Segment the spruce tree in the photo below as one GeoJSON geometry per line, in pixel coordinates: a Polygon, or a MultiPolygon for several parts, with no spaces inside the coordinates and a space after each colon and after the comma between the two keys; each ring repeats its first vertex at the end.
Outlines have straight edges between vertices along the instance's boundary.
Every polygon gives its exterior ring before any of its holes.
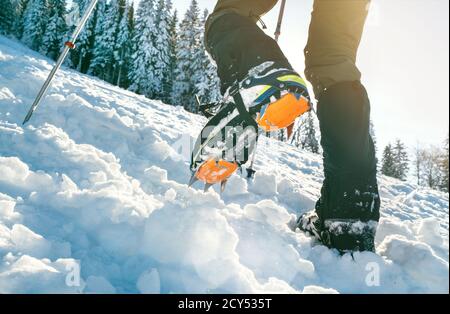
{"type": "Polygon", "coordinates": [[[129,4],[125,2],[125,8],[119,25],[119,29],[116,44],[116,51],[115,55],[116,71],[114,80],[116,85],[127,88],[128,86],[128,69],[130,61],[132,49],[132,42],[131,40],[133,35],[134,21],[133,14],[134,16],[134,10],[133,3],[129,4]]]}
{"type": "Polygon", "coordinates": [[[303,118],[300,118],[295,122],[293,134],[291,139],[291,143],[295,146],[297,147],[301,147],[301,142],[300,131],[302,127],[303,123],[305,123],[303,118]]]}
{"type": "Polygon", "coordinates": [[[372,120],[370,120],[370,125],[369,130],[374,146],[375,152],[379,151],[378,150],[377,143],[377,138],[376,136],[374,124],[372,120]]]}
{"type": "MultiPolygon", "coordinates": [[[[95,28],[97,17],[98,11],[98,6],[103,6],[99,2],[89,18],[80,34],[76,42],[76,49],[70,50],[70,60],[73,68],[77,69],[80,73],[87,73],[89,68],[92,56],[92,52],[94,44],[95,36],[95,28]]],[[[78,15],[78,20],[85,12],[91,0],[76,0],[74,5],[72,6],[71,10],[75,11],[68,14],[78,15]]],[[[69,28],[68,34],[72,34],[78,23],[76,23],[69,28]]]]}
{"type": "Polygon", "coordinates": [[[49,17],[46,29],[43,36],[39,51],[49,57],[55,60],[58,56],[63,45],[63,42],[67,31],[67,27],[65,19],[66,9],[66,0],[47,0],[49,13],[49,17]]]}
{"type": "Polygon", "coordinates": [[[287,130],[285,129],[281,129],[275,132],[276,136],[277,137],[279,141],[284,142],[287,140],[287,130]]]}
{"type": "Polygon", "coordinates": [[[155,28],[155,39],[154,43],[155,49],[155,53],[153,62],[154,80],[153,84],[154,94],[154,98],[159,99],[164,99],[165,86],[166,86],[171,78],[171,58],[170,54],[171,52],[171,36],[170,32],[171,24],[171,20],[172,0],[159,0],[156,7],[155,28]]]}
{"type": "MultiPolygon", "coordinates": [[[[95,18],[94,37],[94,46],[95,46],[102,35],[103,31],[104,21],[106,17],[106,13],[108,9],[108,6],[106,1],[98,1],[97,5],[96,6],[95,18]]],[[[85,0],[88,1],[90,0],[85,0]]]]}
{"type": "Polygon", "coordinates": [[[45,31],[48,20],[48,13],[47,0],[30,0],[28,4],[24,13],[24,17],[23,32],[22,41],[29,47],[34,50],[38,50],[40,48],[45,31]]]}
{"type": "Polygon", "coordinates": [[[407,151],[405,145],[399,140],[397,140],[394,147],[394,156],[396,172],[395,177],[401,180],[406,180],[409,168],[409,160],[407,151]]]}
{"type": "MultiPolygon", "coordinates": [[[[73,0],[73,1],[67,11],[66,19],[67,23],[67,37],[71,35],[79,22],[81,15],[84,11],[84,4],[87,0],[73,0]]],[[[77,49],[71,49],[69,52],[68,57],[65,61],[65,64],[70,67],[76,69],[79,61],[80,55],[80,47],[79,45],[81,38],[82,33],[84,33],[84,29],[78,37],[76,45],[77,49]]],[[[86,25],[87,26],[88,22],[86,25]]]]}
{"type": "Polygon", "coordinates": [[[381,170],[382,174],[388,176],[392,177],[396,177],[397,173],[395,157],[394,150],[391,144],[388,144],[385,148],[383,154],[382,162],[382,166],[381,170]]]}
{"type": "Polygon", "coordinates": [[[15,11],[12,3],[11,0],[0,0],[0,34],[12,34],[14,30],[14,25],[15,11]]]}
{"type": "Polygon", "coordinates": [[[153,82],[155,78],[153,69],[154,63],[155,48],[154,43],[155,15],[154,4],[154,0],[141,0],[136,13],[135,28],[135,32],[133,38],[133,54],[131,58],[129,77],[131,84],[129,88],[130,90],[151,98],[155,93],[153,82]]]}
{"type": "Polygon", "coordinates": [[[176,66],[177,64],[177,45],[178,35],[177,31],[178,19],[178,13],[176,9],[172,15],[169,27],[170,45],[169,57],[170,63],[169,68],[170,66],[170,74],[164,85],[164,97],[163,101],[167,103],[173,104],[174,102],[172,98],[173,82],[174,84],[176,66]]]}
{"type": "Polygon", "coordinates": [[[130,86],[129,73],[131,68],[132,60],[132,56],[134,51],[133,48],[133,39],[135,35],[135,13],[134,2],[132,1],[129,8],[128,15],[128,22],[130,29],[130,39],[128,45],[129,48],[128,55],[126,62],[126,74],[124,78],[125,83],[124,87],[128,88],[130,86]]]}
{"type": "Polygon", "coordinates": [[[196,59],[199,54],[201,35],[201,24],[199,14],[199,8],[196,0],[192,0],[189,8],[180,26],[178,42],[177,43],[177,67],[175,73],[175,80],[173,88],[172,97],[176,105],[181,105],[188,111],[196,113],[198,109],[194,96],[197,92],[197,88],[196,83],[199,78],[198,75],[202,64],[201,60],[196,59]]]}
{"type": "Polygon", "coordinates": [[[209,82],[208,83],[207,69],[209,62],[203,43],[203,31],[202,26],[208,14],[207,10],[205,10],[202,19],[200,19],[193,35],[196,40],[196,46],[194,50],[194,63],[192,68],[194,72],[193,73],[192,82],[193,80],[194,90],[195,94],[204,102],[208,102],[209,82]]]}
{"type": "Polygon", "coordinates": [[[13,27],[15,36],[19,39],[21,39],[23,34],[24,24],[24,14],[29,2],[29,0],[18,0],[16,3],[15,14],[15,18],[14,25],[13,27]]]}
{"type": "Polygon", "coordinates": [[[92,61],[90,66],[89,73],[97,76],[106,81],[113,83],[114,79],[114,62],[115,60],[114,55],[116,46],[115,45],[117,38],[119,24],[121,19],[121,15],[120,0],[111,0],[106,9],[103,18],[97,20],[98,25],[96,35],[92,61]]]}
{"type": "Polygon", "coordinates": [[[447,138],[444,144],[444,148],[440,159],[440,167],[441,177],[440,188],[442,191],[449,192],[449,136],[447,136],[447,138]]]}
{"type": "Polygon", "coordinates": [[[207,101],[210,103],[218,102],[221,98],[221,88],[220,90],[221,83],[218,74],[217,70],[217,66],[213,63],[209,57],[210,56],[207,56],[207,60],[206,75],[208,82],[208,94],[207,101]]]}
{"type": "Polygon", "coordinates": [[[194,76],[195,86],[197,96],[205,103],[217,102],[220,98],[220,81],[217,74],[217,69],[215,65],[208,54],[204,45],[204,28],[208,15],[208,10],[204,10],[203,17],[198,28],[199,32],[197,35],[198,37],[198,47],[196,50],[196,55],[195,60],[199,60],[198,66],[196,66],[196,72],[194,76]]]}
{"type": "Polygon", "coordinates": [[[306,115],[303,129],[301,132],[301,139],[300,144],[301,148],[305,150],[313,153],[318,154],[320,149],[319,147],[319,143],[316,134],[316,125],[314,119],[313,113],[309,111],[306,115]]]}

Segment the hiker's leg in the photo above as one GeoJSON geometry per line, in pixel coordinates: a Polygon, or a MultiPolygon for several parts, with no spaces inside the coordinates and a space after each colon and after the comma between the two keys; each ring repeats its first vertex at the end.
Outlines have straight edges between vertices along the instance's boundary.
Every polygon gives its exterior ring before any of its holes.
{"type": "Polygon", "coordinates": [[[245,17],[249,17],[255,21],[255,22],[261,17],[272,9],[276,4],[279,0],[219,0],[216,5],[214,10],[209,19],[212,20],[217,16],[221,15],[227,11],[233,11],[245,17]]]}
{"type": "Polygon", "coordinates": [[[205,39],[206,47],[208,51],[216,62],[218,67],[218,73],[221,80],[223,92],[235,82],[243,79],[247,75],[249,70],[267,61],[274,62],[273,67],[291,69],[291,66],[275,41],[275,40],[265,34],[256,24],[258,18],[274,7],[278,0],[219,0],[215,9],[208,19],[206,27],[205,39]]]}
{"type": "Polygon", "coordinates": [[[313,85],[318,103],[318,113],[322,137],[321,142],[324,154],[325,183],[317,210],[321,219],[354,219],[366,221],[379,219],[380,202],[378,192],[376,174],[376,160],[373,142],[369,133],[370,117],[370,103],[365,88],[360,82],[361,75],[355,63],[358,49],[368,11],[369,0],[315,0],[307,46],[305,50],[306,68],[306,76],[313,85]]]}
{"type": "Polygon", "coordinates": [[[314,87],[316,97],[319,97],[321,92],[326,88],[340,82],[351,81],[359,81],[362,76],[356,65],[356,57],[369,7],[371,0],[341,0],[337,1],[323,0],[315,0],[312,15],[309,31],[309,36],[305,52],[305,73],[306,77],[314,87]]]}

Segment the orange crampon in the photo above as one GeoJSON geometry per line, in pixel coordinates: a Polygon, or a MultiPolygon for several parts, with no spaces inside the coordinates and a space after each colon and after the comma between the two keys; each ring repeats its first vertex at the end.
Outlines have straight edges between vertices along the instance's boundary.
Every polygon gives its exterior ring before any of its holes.
{"type": "Polygon", "coordinates": [[[205,182],[205,191],[215,184],[220,183],[222,192],[225,188],[227,181],[231,176],[238,168],[237,163],[228,162],[224,160],[220,160],[210,159],[202,164],[194,175],[191,179],[190,186],[199,180],[205,182]]]}
{"type": "Polygon", "coordinates": [[[309,95],[305,81],[294,71],[286,69],[278,69],[259,75],[250,75],[245,79],[231,88],[227,100],[222,103],[217,103],[217,111],[208,111],[208,105],[201,111],[211,118],[203,129],[194,147],[191,157],[191,170],[195,172],[190,181],[190,186],[197,181],[205,182],[205,192],[214,184],[221,183],[223,192],[227,181],[239,167],[246,164],[251,157],[251,163],[247,170],[248,178],[252,177],[255,154],[259,133],[259,129],[268,132],[287,129],[288,137],[292,134],[295,120],[311,109],[309,95]],[[204,159],[205,148],[218,150],[224,156],[234,155],[227,160],[218,158],[204,159]]]}
{"type": "Polygon", "coordinates": [[[293,124],[297,118],[305,113],[310,110],[309,102],[305,97],[297,96],[291,93],[287,93],[276,101],[268,105],[265,111],[261,113],[259,118],[257,120],[259,126],[267,132],[274,131],[282,129],[287,128],[293,124]]]}

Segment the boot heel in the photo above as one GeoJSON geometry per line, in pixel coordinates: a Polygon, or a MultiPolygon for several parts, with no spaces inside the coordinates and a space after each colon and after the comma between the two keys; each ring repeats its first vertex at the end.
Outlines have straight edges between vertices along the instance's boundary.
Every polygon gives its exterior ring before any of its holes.
{"type": "Polygon", "coordinates": [[[376,221],[363,222],[358,220],[325,220],[325,232],[327,236],[330,247],[335,248],[342,252],[366,251],[375,252],[375,236],[378,224],[376,221]]]}

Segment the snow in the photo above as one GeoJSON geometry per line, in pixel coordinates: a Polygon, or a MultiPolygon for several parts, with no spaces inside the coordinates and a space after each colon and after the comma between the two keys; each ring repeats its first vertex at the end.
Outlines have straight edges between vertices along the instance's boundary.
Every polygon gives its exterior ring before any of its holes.
{"type": "Polygon", "coordinates": [[[158,271],[156,269],[152,269],[148,271],[144,271],[139,277],[137,283],[137,287],[140,292],[146,294],[159,294],[161,290],[160,289],[160,280],[158,271]]]}
{"type": "Polygon", "coordinates": [[[86,282],[86,286],[84,290],[85,293],[95,293],[112,294],[116,293],[116,289],[108,281],[103,277],[91,276],[87,278],[86,282]]]}
{"type": "Polygon", "coordinates": [[[51,66],[51,61],[4,37],[0,39],[0,293],[241,293],[449,293],[448,195],[386,177],[380,177],[383,208],[376,240],[377,255],[369,252],[341,255],[318,244],[311,237],[288,228],[297,215],[311,209],[320,192],[322,178],[321,157],[298,150],[287,144],[265,139],[260,144],[256,167],[258,171],[254,182],[247,182],[244,175],[237,174],[229,180],[226,191],[221,195],[218,187],[205,194],[200,184],[189,189],[189,151],[205,120],[180,108],[163,104],[115,87],[99,80],[64,68],[58,73],[48,95],[28,125],[22,127],[21,122],[51,66]]]}

